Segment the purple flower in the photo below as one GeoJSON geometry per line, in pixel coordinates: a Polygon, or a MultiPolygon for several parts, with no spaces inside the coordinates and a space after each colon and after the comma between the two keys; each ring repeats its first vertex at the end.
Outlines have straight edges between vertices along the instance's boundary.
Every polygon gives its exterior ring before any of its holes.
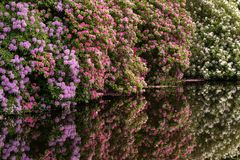
{"type": "Polygon", "coordinates": [[[63,11],[63,9],[62,0],[60,0],[58,3],[56,8],[58,9],[56,10],[60,12],[63,11]]]}
{"type": "Polygon", "coordinates": [[[0,22],[0,28],[3,28],[4,26],[4,22],[0,22]]]}
{"type": "Polygon", "coordinates": [[[29,49],[31,47],[31,43],[28,41],[23,41],[25,42],[20,42],[20,46],[25,47],[23,48],[29,49]]]}
{"type": "Polygon", "coordinates": [[[6,9],[10,9],[10,5],[7,4],[5,7],[6,9]]]}
{"type": "Polygon", "coordinates": [[[17,50],[17,46],[15,46],[15,45],[11,43],[8,48],[10,51],[16,51],[17,50]]]}
{"type": "Polygon", "coordinates": [[[35,20],[34,16],[31,16],[30,19],[32,24],[36,23],[35,22],[35,20]]]}
{"type": "Polygon", "coordinates": [[[11,31],[11,28],[9,27],[4,27],[3,30],[4,33],[7,33],[11,31]]]}
{"type": "Polygon", "coordinates": [[[6,36],[2,34],[0,34],[0,39],[3,40],[4,40],[6,36]]]}
{"type": "Polygon", "coordinates": [[[33,37],[35,38],[32,38],[32,40],[34,43],[37,42],[37,38],[33,37]]]}

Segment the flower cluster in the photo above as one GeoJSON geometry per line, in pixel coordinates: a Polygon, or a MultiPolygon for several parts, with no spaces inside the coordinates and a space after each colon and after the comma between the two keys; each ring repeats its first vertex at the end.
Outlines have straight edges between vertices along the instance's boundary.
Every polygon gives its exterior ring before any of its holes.
{"type": "Polygon", "coordinates": [[[239,36],[240,30],[239,31],[240,23],[240,12],[235,3],[224,0],[214,1],[216,0],[189,0],[188,7],[196,24],[196,32],[194,36],[194,44],[191,49],[193,55],[191,59],[191,64],[190,68],[187,72],[188,76],[196,77],[200,77],[206,79],[238,79],[240,76],[240,61],[239,57],[240,49],[240,40],[239,36]]]}

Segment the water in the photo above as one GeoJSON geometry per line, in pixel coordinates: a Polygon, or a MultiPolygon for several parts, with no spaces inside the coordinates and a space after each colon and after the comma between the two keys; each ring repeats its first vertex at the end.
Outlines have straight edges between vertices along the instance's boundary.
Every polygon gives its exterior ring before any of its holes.
{"type": "Polygon", "coordinates": [[[0,159],[39,159],[43,160],[64,159],[86,159],[115,160],[128,159],[132,160],[137,159],[158,159],[162,160],[191,159],[201,160],[206,159],[240,159],[240,154],[239,150],[240,142],[240,85],[236,84],[200,84],[191,84],[176,88],[154,89],[148,90],[144,96],[105,99],[93,104],[77,106],[76,109],[55,110],[51,112],[31,115],[13,116],[1,116],[0,125],[0,159]]]}

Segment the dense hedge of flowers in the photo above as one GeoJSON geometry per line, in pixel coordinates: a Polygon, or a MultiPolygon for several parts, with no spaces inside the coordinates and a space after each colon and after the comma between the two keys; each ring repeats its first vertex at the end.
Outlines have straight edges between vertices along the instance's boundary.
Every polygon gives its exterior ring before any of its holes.
{"type": "Polygon", "coordinates": [[[240,26],[240,13],[238,7],[234,1],[219,0],[188,0],[188,7],[197,26],[196,32],[194,38],[194,44],[191,49],[193,55],[191,59],[191,64],[190,68],[187,73],[188,76],[201,77],[207,79],[240,79],[240,60],[239,56],[240,50],[240,40],[239,36],[240,32],[239,28],[240,26]]]}
{"type": "Polygon", "coordinates": [[[144,75],[147,70],[144,63],[138,58],[127,52],[122,52],[118,55],[117,49],[124,45],[117,41],[118,39],[116,29],[113,29],[115,23],[106,4],[99,1],[85,1],[81,3],[77,3],[73,1],[68,1],[65,3],[39,2],[39,4],[35,3],[13,2],[0,4],[1,10],[0,26],[1,50],[1,86],[0,90],[1,95],[0,100],[4,110],[9,106],[14,107],[7,110],[14,110],[31,109],[39,101],[38,97],[48,102],[54,100],[53,102],[56,106],[62,101],[74,100],[78,101],[92,99],[96,98],[103,94],[106,86],[115,91],[127,93],[136,92],[145,86],[144,75]],[[114,83],[116,86],[111,87],[114,83]]]}
{"type": "Polygon", "coordinates": [[[46,104],[65,105],[72,101],[76,102],[81,101],[86,101],[97,98],[107,92],[127,94],[139,92],[146,86],[145,77],[148,71],[147,65],[150,71],[148,75],[149,83],[158,83],[167,75],[171,75],[178,78],[182,78],[182,72],[188,65],[188,61],[190,54],[189,47],[193,24],[185,9],[185,1],[139,1],[109,0],[104,1],[92,0],[83,1],[73,0],[59,1],[55,0],[46,2],[34,0],[32,1],[24,0],[20,2],[8,1],[3,0],[0,4],[0,74],[1,81],[0,90],[0,102],[5,112],[7,110],[12,111],[26,109],[31,109],[41,102],[44,107],[46,104]]]}

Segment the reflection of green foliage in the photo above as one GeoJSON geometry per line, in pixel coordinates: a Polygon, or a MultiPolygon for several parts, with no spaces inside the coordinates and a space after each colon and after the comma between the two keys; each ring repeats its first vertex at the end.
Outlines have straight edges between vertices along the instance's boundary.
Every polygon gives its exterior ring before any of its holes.
{"type": "Polygon", "coordinates": [[[81,154],[81,159],[93,156],[94,159],[118,159],[122,157],[133,159],[137,156],[138,145],[136,145],[136,138],[135,134],[141,129],[148,119],[145,111],[146,107],[146,100],[142,97],[131,97],[124,100],[117,98],[113,100],[106,100],[101,103],[93,103],[83,107],[79,107],[79,110],[73,109],[73,110],[67,107],[62,110],[56,110],[52,113],[37,114],[32,116],[25,114],[15,118],[10,116],[0,123],[0,145],[2,144],[0,152],[0,157],[4,157],[4,149],[8,148],[8,146],[14,147],[11,141],[18,141],[31,150],[21,151],[20,147],[16,153],[12,152],[7,158],[15,156],[19,160],[23,154],[32,159],[45,159],[49,158],[62,160],[74,158],[79,159],[81,154]],[[1,132],[2,128],[7,128],[7,132],[1,132]],[[1,139],[2,137],[6,137],[6,139],[1,139]]]}
{"type": "Polygon", "coordinates": [[[64,108],[62,111],[50,113],[38,114],[32,116],[26,115],[22,115],[22,117],[4,117],[5,119],[0,122],[0,157],[4,157],[3,151],[8,145],[13,146],[11,141],[18,141],[22,143],[27,147],[31,149],[31,151],[26,150],[22,151],[18,148],[16,153],[12,152],[8,158],[13,155],[20,159],[23,154],[33,159],[55,158],[60,160],[65,159],[69,159],[75,156],[81,159],[145,159],[194,159],[198,160],[209,159],[221,159],[234,157],[236,160],[239,156],[240,138],[240,129],[239,124],[240,116],[240,86],[226,84],[222,85],[202,84],[192,86],[155,90],[147,90],[145,98],[141,96],[137,97],[127,97],[115,98],[111,100],[104,100],[84,106],[74,107],[78,109],[64,108]],[[5,127],[8,132],[2,132],[5,127]]]}
{"type": "Polygon", "coordinates": [[[238,86],[226,84],[220,85],[205,84],[205,85],[191,87],[188,89],[192,92],[191,103],[193,107],[193,114],[192,118],[194,123],[193,124],[194,132],[198,146],[193,154],[193,159],[218,159],[234,157],[239,155],[240,139],[240,133],[239,120],[240,110],[239,106],[240,102],[240,89],[238,86]]]}
{"type": "Polygon", "coordinates": [[[118,99],[106,102],[105,107],[88,107],[84,109],[84,113],[87,113],[88,120],[83,119],[83,126],[89,126],[85,130],[88,134],[83,131],[81,135],[82,139],[82,153],[81,155],[83,159],[87,159],[93,155],[92,159],[119,159],[125,157],[133,160],[137,153],[137,147],[135,143],[135,133],[140,129],[141,129],[143,124],[147,121],[147,117],[144,111],[146,105],[146,101],[141,97],[136,99],[132,98],[123,100],[122,99],[118,99]],[[94,114],[98,114],[98,116],[94,116],[94,114]]]}
{"type": "Polygon", "coordinates": [[[140,137],[139,144],[140,149],[140,153],[139,157],[144,157],[147,159],[186,159],[191,153],[194,147],[193,137],[190,131],[191,120],[190,118],[191,114],[191,110],[186,100],[186,98],[183,94],[183,88],[177,88],[173,89],[169,88],[165,90],[150,90],[147,95],[150,106],[147,111],[148,116],[149,120],[145,125],[143,129],[139,132],[138,137],[140,137]]]}
{"type": "Polygon", "coordinates": [[[47,148],[48,136],[50,135],[46,134],[49,130],[50,130],[52,126],[55,126],[47,119],[50,119],[48,114],[39,114],[37,115],[26,115],[17,117],[13,116],[7,116],[1,121],[0,122],[0,135],[1,139],[0,152],[1,159],[10,159],[10,157],[20,159],[22,156],[26,158],[29,157],[39,159],[39,155],[40,156],[44,154],[44,149],[47,148]],[[6,153],[7,146],[14,147],[18,148],[17,149],[16,151],[12,151],[8,157],[6,153]],[[13,142],[17,144],[17,143],[20,145],[14,145],[13,142]],[[31,147],[31,151],[30,153],[30,149],[31,147]]]}
{"type": "MultiPolygon", "coordinates": [[[[151,153],[157,152],[157,150],[164,146],[154,147],[157,143],[159,139],[163,139],[169,131],[167,130],[176,127],[178,131],[182,131],[179,137],[186,132],[183,128],[187,128],[189,112],[185,112],[188,107],[183,107],[179,109],[175,117],[171,111],[173,103],[179,96],[182,97],[181,93],[177,96],[173,95],[177,92],[173,91],[169,97],[164,94],[154,97],[164,102],[159,106],[147,108],[147,102],[144,97],[120,98],[116,98],[113,100],[105,100],[100,103],[95,103],[73,110],[66,108],[61,111],[50,114],[46,113],[27,118],[25,114],[17,118],[17,120],[10,118],[3,122],[1,126],[5,126],[11,132],[7,133],[8,140],[4,140],[4,145],[20,136],[21,143],[22,141],[32,150],[23,152],[29,157],[35,159],[53,158],[60,159],[68,159],[80,153],[81,159],[85,159],[91,157],[95,159],[141,159],[145,159],[144,155],[140,154],[146,147],[142,146],[146,136],[154,142],[147,144],[153,147],[152,148],[151,153]],[[154,126],[155,123],[160,127],[159,123],[156,122],[162,122],[166,119],[162,116],[161,111],[157,109],[161,107],[170,118],[165,126],[156,135],[152,136],[148,129],[154,126]],[[181,124],[173,119],[173,118],[181,117],[181,124]],[[16,132],[17,125],[22,129],[20,133],[16,132]],[[168,97],[172,100],[167,101],[168,97]],[[164,104],[170,104],[166,107],[164,104]],[[81,137],[81,142],[79,145],[79,141],[81,137]],[[177,122],[177,124],[171,123],[173,122],[177,122]],[[163,131],[167,128],[166,132],[163,131]]],[[[11,152],[11,156],[16,155],[19,159],[22,153],[18,152],[15,154],[11,152]]],[[[183,102],[181,106],[185,105],[187,102],[183,102]]],[[[150,158],[153,156],[149,155],[147,156],[150,158]]],[[[179,98],[179,102],[183,99],[179,98]]]]}

